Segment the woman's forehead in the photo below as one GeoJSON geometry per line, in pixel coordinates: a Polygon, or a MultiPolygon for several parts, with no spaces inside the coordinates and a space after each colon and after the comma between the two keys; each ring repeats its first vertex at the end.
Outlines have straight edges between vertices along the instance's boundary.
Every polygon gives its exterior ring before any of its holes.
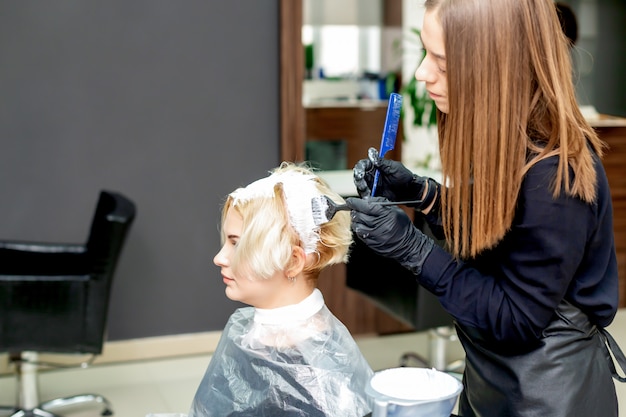
{"type": "Polygon", "coordinates": [[[223,233],[228,236],[240,236],[243,226],[243,219],[240,213],[232,206],[227,212],[224,220],[223,229],[223,233]]]}

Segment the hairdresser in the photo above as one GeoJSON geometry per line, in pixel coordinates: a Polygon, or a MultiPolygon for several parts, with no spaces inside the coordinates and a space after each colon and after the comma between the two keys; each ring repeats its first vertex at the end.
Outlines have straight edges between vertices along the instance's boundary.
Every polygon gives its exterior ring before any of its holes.
{"type": "Polygon", "coordinates": [[[376,253],[395,260],[412,272],[419,283],[438,297],[443,307],[454,317],[457,331],[467,355],[458,414],[464,417],[474,416],[609,417],[619,415],[613,377],[620,378],[608,353],[611,349],[623,368],[624,356],[604,328],[612,322],[618,306],[618,280],[613,234],[611,194],[601,160],[605,146],[584,119],[576,103],[568,47],[552,0],[427,0],[421,35],[426,54],[414,76],[425,85],[437,108],[443,184],[414,174],[398,162],[378,159],[375,150],[354,166],[354,179],[361,198],[350,198],[353,232],[376,253]],[[412,206],[446,242],[445,250],[419,231],[401,208],[377,205],[378,201],[418,200],[412,206]],[[375,171],[379,169],[381,178],[375,197],[369,197],[375,171]]]}

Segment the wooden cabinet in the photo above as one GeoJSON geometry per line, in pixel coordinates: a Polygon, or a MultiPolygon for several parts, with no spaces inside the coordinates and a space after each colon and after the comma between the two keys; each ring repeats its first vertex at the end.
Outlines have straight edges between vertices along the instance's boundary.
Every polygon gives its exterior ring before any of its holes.
{"type": "MultiPolygon", "coordinates": [[[[351,170],[358,160],[365,158],[369,147],[379,148],[385,121],[387,108],[387,102],[378,102],[359,105],[339,104],[335,106],[325,105],[305,108],[306,122],[305,136],[307,141],[345,141],[346,155],[346,166],[340,168],[351,170]]],[[[401,322],[378,307],[364,296],[346,286],[346,265],[336,265],[322,271],[317,285],[324,295],[326,303],[331,311],[344,323],[353,334],[388,334],[412,330],[411,326],[401,322]]],[[[400,127],[398,132],[395,149],[385,156],[389,159],[401,160],[402,132],[400,127]]]]}
{"type": "MultiPolygon", "coordinates": [[[[345,141],[346,147],[346,166],[337,169],[352,169],[355,163],[359,160],[367,157],[367,151],[370,146],[379,149],[387,111],[387,102],[366,102],[360,105],[343,105],[306,107],[306,121],[305,136],[307,141],[345,141]]],[[[402,136],[401,126],[398,131],[395,149],[387,154],[386,158],[390,159],[401,160],[402,136]]]]}
{"type": "Polygon", "coordinates": [[[318,282],[318,287],[323,294],[327,306],[350,331],[353,335],[376,334],[391,334],[412,331],[413,327],[400,321],[377,306],[362,294],[346,286],[346,265],[340,264],[324,269],[320,275],[318,282]]]}
{"type": "Polygon", "coordinates": [[[620,307],[626,307],[626,119],[614,118],[604,116],[592,124],[601,138],[608,144],[609,148],[605,155],[603,162],[607,175],[612,195],[614,222],[614,234],[618,267],[619,283],[620,307]]]}

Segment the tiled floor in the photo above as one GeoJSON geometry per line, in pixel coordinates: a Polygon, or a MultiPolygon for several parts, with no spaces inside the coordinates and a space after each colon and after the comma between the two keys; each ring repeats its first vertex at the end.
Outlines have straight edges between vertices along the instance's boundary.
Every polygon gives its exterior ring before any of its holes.
{"type": "MultiPolygon", "coordinates": [[[[169,359],[134,362],[130,363],[98,365],[87,369],[67,369],[44,372],[40,376],[40,396],[42,400],[82,393],[96,393],[104,396],[111,402],[116,416],[121,417],[144,417],[150,413],[186,413],[210,358],[209,354],[169,359]]],[[[412,333],[392,336],[356,338],[363,353],[375,370],[398,366],[401,355],[407,352],[416,352],[427,356],[431,340],[428,333],[412,333]]],[[[15,380],[10,377],[0,377],[0,404],[13,404],[15,399],[15,380]]],[[[626,347],[626,311],[621,311],[619,316],[609,329],[621,346],[626,347]]],[[[101,407],[97,405],[70,410],[63,410],[66,417],[96,417],[100,415],[101,407]]],[[[462,358],[462,351],[457,342],[448,343],[447,361],[462,358]]],[[[626,384],[617,384],[618,395],[620,399],[620,404],[626,404],[626,384]]],[[[626,417],[626,405],[622,405],[619,417],[626,417]]]]}

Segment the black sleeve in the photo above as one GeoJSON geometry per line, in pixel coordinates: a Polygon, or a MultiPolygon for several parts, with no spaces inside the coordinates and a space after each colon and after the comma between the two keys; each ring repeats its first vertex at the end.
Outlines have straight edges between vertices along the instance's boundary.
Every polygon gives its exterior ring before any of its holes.
{"type": "Polygon", "coordinates": [[[435,247],[424,264],[419,283],[438,296],[443,306],[461,325],[476,329],[494,342],[511,346],[518,344],[528,345],[539,339],[542,331],[549,323],[557,306],[566,293],[586,249],[587,238],[597,221],[593,204],[568,196],[563,191],[557,199],[553,199],[551,183],[556,167],[556,158],[551,158],[535,165],[527,174],[521,189],[515,219],[511,229],[497,247],[487,252],[471,262],[458,261],[441,248],[435,247]]]}

